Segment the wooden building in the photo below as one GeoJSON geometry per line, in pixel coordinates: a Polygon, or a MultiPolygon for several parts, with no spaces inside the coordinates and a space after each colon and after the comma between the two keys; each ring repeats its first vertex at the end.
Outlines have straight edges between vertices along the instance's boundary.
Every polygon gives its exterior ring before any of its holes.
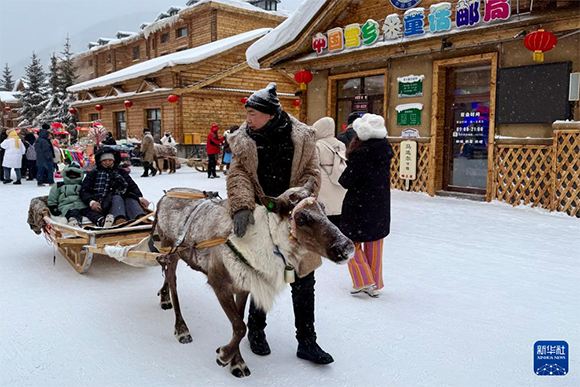
{"type": "Polygon", "coordinates": [[[19,117],[18,111],[22,106],[20,102],[17,97],[18,92],[22,89],[23,85],[21,80],[18,80],[13,90],[11,91],[0,91],[0,110],[1,120],[0,124],[1,128],[0,129],[11,129],[18,126],[17,118],[19,117]]]}
{"type": "Polygon", "coordinates": [[[299,89],[292,77],[281,71],[264,72],[252,69],[246,64],[245,53],[247,47],[257,39],[269,32],[272,28],[257,28],[273,26],[285,19],[277,14],[272,15],[247,3],[233,0],[219,0],[196,3],[167,18],[161,18],[155,23],[144,27],[145,34],[123,39],[135,39],[133,45],[142,44],[146,60],[138,59],[130,66],[121,68],[125,62],[119,60],[124,49],[132,51],[131,44],[124,42],[108,48],[112,63],[100,59],[103,54],[101,48],[93,53],[93,68],[96,74],[105,74],[74,85],[68,89],[78,94],[78,101],[74,105],[78,112],[80,121],[100,120],[105,127],[112,131],[116,139],[129,137],[140,138],[143,127],[149,127],[155,136],[170,131],[176,140],[182,143],[196,133],[204,140],[213,124],[219,125],[222,132],[232,125],[240,125],[245,119],[245,109],[241,99],[272,82],[276,82],[282,103],[289,112],[299,113],[292,103],[299,98],[294,95],[299,89]],[[179,97],[176,103],[169,103],[168,98],[171,94],[179,97]],[[170,39],[163,44],[159,39],[167,33],[170,39]],[[184,27],[186,35],[179,37],[184,27]]]}
{"type": "Polygon", "coordinates": [[[399,177],[400,144],[409,134],[417,144],[417,174],[409,189],[436,195],[454,195],[489,201],[498,199],[515,205],[528,204],[565,212],[580,217],[580,130],[577,81],[580,69],[580,3],[572,1],[476,0],[461,0],[451,3],[432,0],[313,0],[302,3],[296,14],[309,16],[293,17],[249,48],[247,58],[252,68],[270,68],[294,72],[305,68],[314,74],[307,95],[307,122],[311,123],[324,116],[332,116],[337,122],[337,133],[341,131],[346,118],[353,110],[383,115],[396,156],[392,164],[392,187],[404,190],[404,180],[399,177]],[[524,44],[540,44],[543,37],[551,46],[531,47],[536,50],[546,50],[543,62],[537,62],[541,55],[529,51],[524,44]],[[541,29],[558,38],[554,47],[552,37],[541,29]]]}

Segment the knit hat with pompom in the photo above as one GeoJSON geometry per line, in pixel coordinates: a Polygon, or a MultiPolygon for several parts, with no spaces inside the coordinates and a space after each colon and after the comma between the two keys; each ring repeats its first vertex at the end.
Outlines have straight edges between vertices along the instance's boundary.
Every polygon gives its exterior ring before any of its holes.
{"type": "Polygon", "coordinates": [[[281,109],[281,105],[279,100],[277,96],[276,87],[277,89],[276,83],[273,82],[268,84],[266,88],[259,90],[253,93],[247,100],[245,106],[250,107],[263,113],[271,115],[276,115],[281,109]]]}

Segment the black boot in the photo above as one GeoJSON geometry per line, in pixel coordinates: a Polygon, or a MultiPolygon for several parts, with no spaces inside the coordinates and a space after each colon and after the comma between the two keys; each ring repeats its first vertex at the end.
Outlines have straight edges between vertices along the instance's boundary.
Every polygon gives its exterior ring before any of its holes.
{"type": "Polygon", "coordinates": [[[316,342],[316,335],[314,327],[314,311],[315,307],[314,298],[314,283],[315,285],[314,271],[312,273],[302,278],[297,278],[295,282],[291,284],[292,290],[293,307],[295,316],[296,336],[298,343],[297,356],[302,359],[308,360],[316,364],[328,364],[334,361],[331,355],[322,350],[316,342]]]}
{"type": "Polygon", "coordinates": [[[266,340],[266,336],[264,330],[266,326],[266,313],[255,306],[252,299],[250,306],[248,321],[247,328],[248,326],[248,338],[252,352],[258,355],[263,356],[270,354],[271,352],[268,342],[266,340]]]}
{"type": "Polygon", "coordinates": [[[140,176],[143,177],[148,177],[149,164],[148,162],[144,162],[143,164],[144,168],[144,171],[142,175],[140,176]]]}

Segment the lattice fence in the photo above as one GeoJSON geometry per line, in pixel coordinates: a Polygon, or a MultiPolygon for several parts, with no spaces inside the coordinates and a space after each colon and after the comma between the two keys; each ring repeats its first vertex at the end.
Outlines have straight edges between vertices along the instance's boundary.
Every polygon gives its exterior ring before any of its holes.
{"type": "Polygon", "coordinates": [[[552,190],[550,181],[552,174],[552,151],[551,146],[513,145],[497,145],[494,169],[494,175],[495,199],[515,205],[524,204],[530,204],[550,208],[552,190]]]}
{"type": "MultiPolygon", "coordinates": [[[[428,181],[429,151],[430,143],[417,143],[417,178],[410,181],[409,191],[418,192],[427,192],[428,181]]],[[[391,143],[395,155],[391,161],[390,175],[391,179],[391,188],[402,190],[405,190],[405,181],[399,178],[400,154],[400,143],[391,143]]]]}
{"type": "Polygon", "coordinates": [[[554,185],[552,209],[565,212],[572,216],[580,217],[580,131],[566,130],[555,131],[555,160],[554,185]]]}
{"type": "Polygon", "coordinates": [[[580,131],[572,130],[554,131],[554,145],[514,145],[500,144],[496,145],[494,165],[494,199],[506,202],[513,205],[528,204],[552,210],[563,211],[572,216],[580,217],[580,131]]]}

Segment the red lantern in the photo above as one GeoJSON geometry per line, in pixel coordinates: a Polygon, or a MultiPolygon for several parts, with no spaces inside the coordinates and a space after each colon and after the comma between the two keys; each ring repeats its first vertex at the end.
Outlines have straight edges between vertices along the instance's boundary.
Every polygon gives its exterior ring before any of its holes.
{"type": "Polygon", "coordinates": [[[69,108],[69,112],[71,115],[75,115],[77,114],[77,110],[75,108],[71,108],[70,110],[69,108]]]}
{"type": "Polygon", "coordinates": [[[242,99],[241,97],[241,102],[244,106],[245,105],[248,99],[248,97],[244,97],[242,99]]]}
{"type": "Polygon", "coordinates": [[[129,100],[125,100],[127,101],[124,101],[124,106],[127,108],[131,108],[133,106],[133,102],[129,100]]]}
{"type": "Polygon", "coordinates": [[[299,108],[301,104],[301,101],[299,100],[293,100],[292,103],[294,107],[299,108]]]}
{"type": "Polygon", "coordinates": [[[300,83],[300,90],[306,90],[307,88],[306,84],[307,84],[312,81],[313,77],[312,73],[307,70],[299,70],[294,76],[295,81],[299,83],[300,83]]]}
{"type": "Polygon", "coordinates": [[[4,106],[4,111],[8,112],[12,109],[10,107],[6,106],[5,108],[4,106]]]}
{"type": "Polygon", "coordinates": [[[173,94],[169,96],[168,95],[167,101],[171,103],[171,104],[175,104],[179,99],[179,96],[173,94]]]}
{"type": "Polygon", "coordinates": [[[533,61],[544,62],[544,53],[554,48],[557,44],[557,39],[555,35],[550,32],[540,29],[540,30],[527,34],[524,40],[524,44],[527,49],[533,52],[533,61]]]}
{"type": "Polygon", "coordinates": [[[95,108],[98,112],[99,111],[103,110],[103,106],[99,104],[95,106],[95,108]]]}

